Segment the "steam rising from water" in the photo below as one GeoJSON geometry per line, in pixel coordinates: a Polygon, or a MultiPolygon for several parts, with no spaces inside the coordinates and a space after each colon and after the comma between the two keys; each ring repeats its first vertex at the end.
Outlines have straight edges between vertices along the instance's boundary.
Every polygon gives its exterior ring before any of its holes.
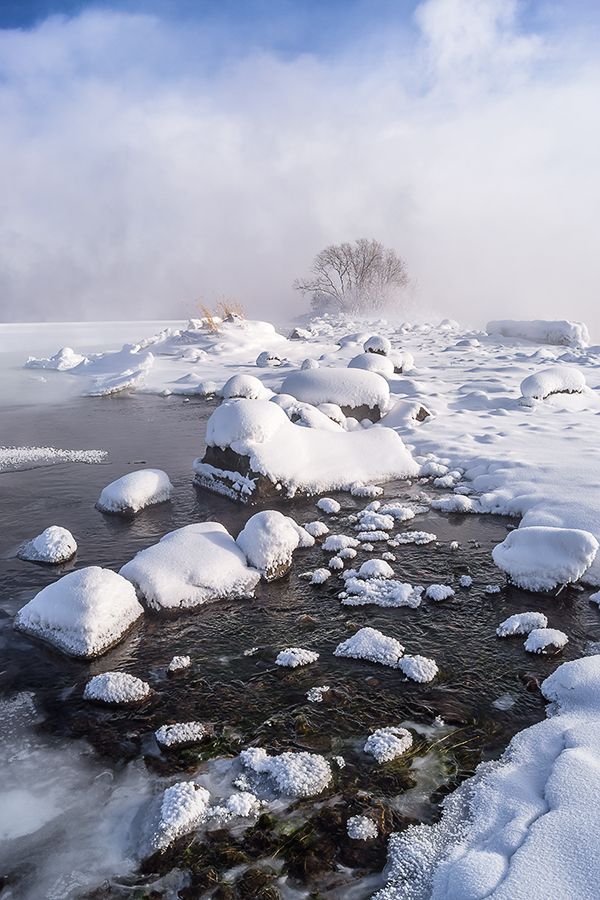
{"type": "Polygon", "coordinates": [[[0,318],[73,319],[176,317],[194,313],[194,299],[235,295],[250,313],[284,318],[304,307],[289,286],[325,243],[371,235],[396,248],[409,261],[417,306],[479,325],[492,316],[585,318],[600,327],[597,299],[600,265],[596,244],[600,183],[597,166],[600,125],[593,112],[600,85],[594,38],[546,18],[538,34],[521,17],[527,7],[512,0],[426,0],[418,6],[413,23],[402,29],[374,16],[362,23],[355,39],[323,56],[282,56],[267,50],[229,45],[200,25],[105,10],[46,20],[29,31],[0,31],[1,197],[0,318]]]}

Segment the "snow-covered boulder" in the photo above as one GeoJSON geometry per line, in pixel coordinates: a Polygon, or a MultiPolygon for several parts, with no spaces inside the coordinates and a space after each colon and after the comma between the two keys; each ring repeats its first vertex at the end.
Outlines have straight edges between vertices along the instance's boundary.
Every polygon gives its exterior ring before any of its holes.
{"type": "Polygon", "coordinates": [[[156,469],[144,469],[129,473],[107,485],[102,491],[96,505],[99,510],[106,513],[118,513],[128,515],[135,514],[147,506],[167,501],[171,498],[172,484],[164,471],[156,469]]]}
{"type": "Polygon", "coordinates": [[[256,359],[256,366],[262,368],[275,368],[281,366],[285,359],[272,351],[265,350],[260,353],[256,359]]]}
{"type": "Polygon", "coordinates": [[[401,727],[391,726],[389,727],[379,728],[368,737],[363,749],[367,753],[373,756],[378,763],[382,763],[391,761],[407,752],[411,747],[413,743],[413,738],[411,733],[406,729],[401,727]]]}
{"type": "Polygon", "coordinates": [[[531,653],[542,654],[555,654],[562,650],[568,641],[567,635],[563,632],[557,629],[547,628],[533,628],[529,633],[524,645],[526,651],[531,653]]]}
{"type": "Polygon", "coordinates": [[[585,375],[579,370],[569,366],[557,365],[536,372],[524,379],[521,383],[521,394],[526,401],[541,400],[558,393],[583,393],[586,388],[585,375]]]}
{"type": "Polygon", "coordinates": [[[350,570],[346,574],[350,576],[345,580],[345,589],[338,596],[343,605],[354,606],[360,606],[372,604],[385,608],[407,607],[416,608],[420,605],[423,588],[388,577],[358,577],[351,575],[350,570]]]}
{"type": "Polygon", "coordinates": [[[146,682],[128,673],[120,672],[107,672],[92,677],[85,687],[83,696],[85,700],[116,706],[127,706],[134,705],[143,701],[151,695],[151,688],[146,682]]]}
{"type": "Polygon", "coordinates": [[[380,424],[387,427],[394,428],[413,428],[431,416],[431,411],[423,404],[417,401],[401,399],[396,401],[389,411],[382,418],[380,424]]]}
{"type": "Polygon", "coordinates": [[[330,578],[332,573],[329,569],[323,568],[319,568],[311,572],[310,583],[314,585],[319,585],[324,583],[330,578]]]}
{"type": "Polygon", "coordinates": [[[179,723],[164,725],[155,731],[155,737],[157,742],[160,746],[168,749],[188,747],[205,739],[209,733],[209,730],[202,722],[192,721],[191,722],[179,723]]]}
{"type": "Polygon", "coordinates": [[[436,584],[432,584],[425,590],[425,596],[435,602],[439,602],[453,597],[455,594],[454,590],[449,585],[436,584]]]}
{"type": "Polygon", "coordinates": [[[507,337],[527,340],[537,343],[576,347],[587,347],[590,339],[588,329],[584,323],[565,320],[499,320],[490,322],[486,326],[486,331],[491,335],[497,334],[507,337]]]}
{"type": "Polygon", "coordinates": [[[517,635],[528,635],[533,629],[546,629],[548,622],[547,618],[543,613],[535,612],[522,612],[524,613],[515,614],[502,621],[496,630],[497,636],[502,638],[517,635]]]}
{"type": "Polygon", "coordinates": [[[191,666],[191,657],[188,655],[176,655],[171,660],[167,668],[167,674],[170,676],[175,675],[187,669],[191,666]]]}
{"type": "Polygon", "coordinates": [[[53,525],[48,527],[36,537],[25,543],[19,549],[17,556],[23,560],[54,565],[63,563],[71,559],[77,551],[77,544],[71,532],[60,526],[53,525]]]}
{"type": "Polygon", "coordinates": [[[164,792],[161,799],[160,806],[154,821],[150,839],[150,847],[153,852],[164,852],[174,841],[194,831],[208,815],[210,795],[206,789],[192,782],[179,782],[168,787],[164,792]]]}
{"type": "Polygon", "coordinates": [[[398,667],[406,677],[416,682],[425,683],[434,679],[439,670],[435,660],[416,654],[418,655],[404,655],[398,662],[398,667]]]}
{"type": "Polygon", "coordinates": [[[248,566],[244,554],[223,526],[215,522],[204,522],[186,526],[166,534],[159,542],[140,552],[119,571],[122,576],[132,582],[138,592],[149,606],[158,610],[188,609],[220,599],[245,598],[252,596],[261,575],[257,570],[248,566]]]}
{"type": "Polygon", "coordinates": [[[334,651],[334,655],[338,657],[346,657],[378,663],[389,666],[396,667],[404,652],[404,648],[396,639],[386,636],[376,629],[369,627],[363,627],[351,637],[339,644],[334,651]]]}
{"type": "Polygon", "coordinates": [[[510,531],[505,540],[493,549],[492,554],[495,564],[505,572],[514,584],[527,590],[540,592],[549,591],[560,585],[579,580],[595,559],[599,544],[595,537],[589,532],[577,529],[561,528],[545,526],[528,526],[510,531]]]}
{"type": "Polygon", "coordinates": [[[319,653],[302,648],[294,647],[289,647],[280,651],[275,660],[276,665],[293,668],[304,666],[317,661],[319,657],[319,653]]]}
{"type": "Polygon", "coordinates": [[[317,502],[317,507],[323,512],[327,514],[337,514],[341,511],[341,506],[339,502],[333,498],[325,497],[321,497],[317,502]]]}
{"type": "Polygon", "coordinates": [[[376,421],[389,406],[389,386],[384,378],[376,373],[353,368],[321,368],[292,372],[285,378],[281,389],[283,393],[290,394],[300,400],[316,406],[323,403],[333,403],[339,406],[346,415],[352,415],[359,419],[373,417],[376,421]]]}
{"type": "Polygon", "coordinates": [[[259,379],[254,376],[247,374],[237,374],[228,379],[221,390],[221,394],[224,399],[244,398],[253,400],[268,399],[272,396],[272,391],[266,388],[259,379]]]}
{"type": "Polygon", "coordinates": [[[245,555],[250,565],[259,570],[266,580],[271,581],[282,577],[291,569],[293,551],[300,547],[309,547],[314,545],[314,538],[292,519],[275,510],[266,510],[258,513],[250,518],[235,541],[245,555]]]}
{"type": "Polygon", "coordinates": [[[43,589],[17,613],[13,624],[16,629],[51,644],[66,654],[77,657],[92,658],[99,656],[118,643],[133,624],[143,613],[143,608],[138,601],[132,585],[125,579],[111,570],[93,566],[71,572],[43,589]]]}
{"type": "Polygon", "coordinates": [[[385,337],[378,335],[371,335],[363,344],[363,348],[366,354],[367,353],[386,356],[390,354],[392,347],[391,342],[385,337]]]}
{"type": "Polygon", "coordinates": [[[359,541],[352,536],[340,534],[329,534],[326,538],[322,545],[322,549],[326,552],[336,553],[347,548],[355,548],[359,546],[359,541]]]}
{"type": "Polygon", "coordinates": [[[331,765],[322,756],[306,752],[285,752],[275,756],[269,756],[263,748],[251,748],[240,753],[240,760],[245,767],[249,768],[259,775],[266,775],[274,784],[280,793],[293,797],[308,797],[320,794],[330,783],[332,779],[331,765]]]}
{"type": "Polygon", "coordinates": [[[379,832],[377,825],[374,820],[366,816],[357,815],[348,819],[346,825],[348,837],[353,840],[360,840],[365,841],[373,839],[377,837],[379,832]]]}
{"type": "Polygon", "coordinates": [[[358,572],[359,578],[364,579],[380,578],[384,579],[393,578],[394,572],[390,565],[385,560],[377,559],[371,559],[362,563],[358,572]]]}
{"type": "Polygon", "coordinates": [[[348,368],[374,372],[387,379],[394,377],[394,366],[390,359],[385,356],[372,352],[366,352],[353,357],[348,364],[348,368]]]}
{"type": "Polygon", "coordinates": [[[329,527],[324,522],[317,520],[307,523],[305,523],[303,527],[306,532],[314,538],[318,539],[323,537],[329,533],[329,527]]]}

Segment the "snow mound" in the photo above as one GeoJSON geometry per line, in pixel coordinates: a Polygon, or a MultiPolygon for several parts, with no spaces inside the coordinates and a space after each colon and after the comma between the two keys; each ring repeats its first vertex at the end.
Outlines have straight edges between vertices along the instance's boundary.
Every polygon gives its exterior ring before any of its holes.
{"type": "Polygon", "coordinates": [[[384,542],[389,540],[389,536],[388,532],[379,530],[367,530],[357,532],[357,540],[364,545],[374,542],[384,542]]]}
{"type": "Polygon", "coordinates": [[[394,377],[394,364],[390,359],[383,355],[371,352],[365,352],[354,357],[349,361],[348,368],[374,372],[386,379],[394,377]]]}
{"type": "Polygon", "coordinates": [[[439,670],[436,662],[432,659],[419,655],[406,655],[401,658],[398,663],[398,667],[406,677],[416,682],[425,683],[434,679],[439,670]]]}
{"type": "Polygon", "coordinates": [[[48,642],[66,654],[78,657],[92,658],[100,655],[116,644],[142,614],[143,610],[130,583],[113,571],[94,566],[71,572],[43,589],[17,613],[13,626],[18,630],[48,642]]]}
{"type": "Polygon", "coordinates": [[[48,358],[43,358],[29,357],[24,365],[25,368],[38,369],[46,369],[60,371],[67,371],[87,361],[86,357],[77,353],[70,347],[64,347],[53,356],[48,358]]]}
{"type": "Polygon", "coordinates": [[[206,440],[207,446],[215,446],[225,449],[229,447],[240,453],[247,453],[249,444],[263,444],[273,439],[278,430],[291,424],[285,412],[276,404],[266,400],[256,400],[240,399],[224,401],[213,413],[207,423],[206,440]]]}
{"type": "Polygon", "coordinates": [[[322,537],[329,533],[329,527],[323,522],[317,520],[309,523],[307,523],[303,526],[305,531],[315,539],[322,537]]]}
{"type": "Polygon", "coordinates": [[[331,686],[325,685],[321,686],[316,686],[307,690],[306,697],[309,702],[314,702],[319,703],[323,702],[323,697],[325,693],[329,692],[331,686]]]}
{"type": "Polygon", "coordinates": [[[21,469],[26,469],[58,462],[79,462],[89,464],[95,464],[104,462],[108,455],[107,451],[101,450],[68,450],[51,447],[14,447],[0,446],[0,471],[7,471],[21,469]]]}
{"type": "Polygon", "coordinates": [[[77,550],[77,544],[71,532],[62,527],[54,525],[48,527],[39,535],[21,546],[17,554],[19,558],[28,561],[50,564],[59,564],[65,562],[73,557],[77,550]]]}
{"type": "Polygon", "coordinates": [[[525,612],[510,616],[500,624],[496,630],[498,637],[507,637],[515,635],[526,635],[535,629],[545,629],[548,623],[547,617],[543,614],[538,612],[525,612]]]}
{"type": "Polygon", "coordinates": [[[322,756],[306,752],[285,752],[276,756],[269,756],[263,748],[251,748],[240,753],[240,759],[243,765],[251,769],[258,774],[264,774],[272,780],[280,793],[294,797],[308,797],[320,794],[330,783],[332,779],[332,773],[330,765],[322,756]]]}
{"type": "Polygon", "coordinates": [[[561,631],[556,629],[542,627],[531,630],[524,645],[526,651],[532,653],[553,653],[562,649],[568,643],[568,636],[561,631]]]}
{"type": "Polygon", "coordinates": [[[378,763],[382,763],[391,761],[407,752],[411,747],[413,743],[413,738],[411,733],[406,729],[401,727],[391,726],[378,729],[369,736],[363,748],[365,752],[373,756],[378,763]]]}
{"type": "Polygon", "coordinates": [[[522,397],[528,400],[542,400],[551,395],[558,393],[582,393],[586,388],[585,376],[580,370],[570,367],[557,365],[539,371],[525,378],[521,383],[521,391],[522,397]]]}
{"type": "Polygon", "coordinates": [[[432,508],[443,512],[452,513],[468,513],[477,512],[478,510],[476,501],[470,497],[459,494],[453,494],[445,497],[432,499],[431,504],[432,508]]]}
{"type": "Polygon", "coordinates": [[[176,673],[185,670],[191,666],[191,657],[188,655],[179,655],[172,658],[167,668],[168,673],[176,673]]]}
{"type": "Polygon", "coordinates": [[[322,549],[326,552],[331,552],[336,553],[347,548],[355,548],[359,546],[359,541],[352,536],[340,534],[330,534],[325,540],[322,545],[322,549]]]}
{"type": "Polygon", "coordinates": [[[334,656],[360,659],[385,665],[395,667],[404,652],[404,648],[396,639],[386,636],[376,629],[369,627],[365,627],[356,632],[353,636],[339,644],[334,651],[334,656]]]}
{"type": "Polygon", "coordinates": [[[314,585],[322,584],[330,578],[332,574],[330,570],[325,568],[318,568],[311,573],[310,583],[314,585]]]}
{"type": "Polygon", "coordinates": [[[533,591],[549,591],[562,584],[574,582],[581,578],[595,559],[599,544],[595,537],[589,532],[577,529],[561,528],[545,526],[529,526],[516,529],[510,532],[504,541],[493,549],[492,556],[496,565],[507,573],[513,583],[522,588],[533,591]]]}
{"type": "Polygon", "coordinates": [[[437,535],[422,531],[407,531],[397,535],[391,545],[411,544],[424,545],[433,542],[437,540],[437,535]]]}
{"type": "Polygon", "coordinates": [[[382,505],[378,511],[382,514],[392,516],[395,521],[400,523],[411,520],[415,517],[415,512],[409,507],[392,502],[389,502],[382,505]]]}
{"type": "Polygon", "coordinates": [[[283,382],[280,392],[289,394],[304,402],[317,406],[323,403],[333,403],[339,406],[352,409],[365,406],[371,409],[377,407],[382,411],[386,409],[389,403],[389,387],[386,380],[376,373],[352,368],[320,368],[316,369],[302,370],[290,373],[283,382]]]}
{"type": "Polygon", "coordinates": [[[363,344],[363,348],[366,353],[387,355],[391,353],[392,347],[391,343],[388,338],[380,335],[371,335],[363,344]]]}
{"type": "Polygon", "coordinates": [[[366,579],[359,577],[348,577],[345,583],[345,590],[338,596],[344,606],[359,606],[372,604],[385,608],[405,607],[417,608],[421,602],[422,587],[402,582],[389,578],[370,577],[366,579]]]}
{"type": "Polygon", "coordinates": [[[118,375],[112,375],[100,376],[94,379],[92,386],[87,390],[86,395],[91,397],[102,396],[108,396],[127,391],[132,391],[144,385],[147,374],[147,368],[135,369],[129,369],[118,375]]]}
{"type": "Polygon", "coordinates": [[[467,589],[471,587],[473,583],[473,578],[469,575],[461,575],[459,578],[459,586],[464,589],[467,589]]]}
{"type": "Polygon", "coordinates": [[[362,579],[381,578],[386,579],[393,578],[394,572],[391,566],[383,560],[377,559],[370,559],[362,564],[358,572],[358,576],[362,579]]]}
{"type": "Polygon", "coordinates": [[[122,576],[131,581],[149,606],[155,609],[189,609],[211,601],[234,598],[246,598],[252,596],[261,574],[246,564],[246,559],[240,548],[222,525],[215,522],[204,522],[185,526],[167,534],[157,543],[140,552],[119,571],[122,576]]]}
{"type": "Polygon", "coordinates": [[[290,647],[279,652],[276,658],[275,663],[280,666],[294,668],[312,663],[317,661],[319,657],[319,653],[302,648],[290,647]]]}
{"type": "Polygon", "coordinates": [[[341,506],[339,502],[332,498],[327,497],[323,497],[318,500],[316,504],[319,509],[324,512],[328,514],[336,514],[340,512],[341,506]]]}
{"type": "Polygon", "coordinates": [[[245,555],[250,565],[259,570],[267,581],[274,580],[285,575],[291,566],[293,551],[300,547],[311,547],[315,539],[292,519],[275,510],[266,510],[255,514],[248,521],[236,539],[237,544],[245,555]]]}
{"type": "Polygon", "coordinates": [[[376,838],[379,832],[376,823],[369,817],[360,815],[356,815],[348,819],[346,826],[348,837],[354,840],[360,840],[364,841],[376,838]]]}
{"type": "Polygon", "coordinates": [[[203,740],[207,736],[208,731],[205,725],[196,721],[191,722],[170,724],[161,726],[155,733],[155,737],[159,745],[170,748],[197,743],[203,740]]]}
{"type": "Polygon", "coordinates": [[[425,592],[426,597],[436,602],[439,602],[450,598],[455,595],[455,591],[450,586],[439,584],[435,584],[428,586],[425,592]]]}
{"type": "Polygon", "coordinates": [[[206,817],[208,813],[210,795],[207,790],[192,782],[179,782],[167,788],[163,793],[158,820],[151,838],[151,846],[154,851],[164,851],[175,841],[179,838],[194,831],[206,817]]]}
{"type": "Polygon", "coordinates": [[[87,700],[112,705],[128,705],[140,702],[147,698],[151,692],[150,686],[145,682],[129,673],[119,672],[107,672],[92,677],[85,687],[83,697],[87,700]]]}
{"type": "Polygon", "coordinates": [[[145,469],[129,473],[107,485],[102,491],[96,505],[99,510],[108,513],[115,513],[134,514],[148,506],[166,501],[170,499],[173,487],[168,477],[164,471],[156,469],[145,469]]]}
{"type": "Polygon", "coordinates": [[[395,521],[393,516],[374,511],[362,511],[359,515],[358,522],[354,528],[358,531],[389,531],[393,529],[395,521]]]}
{"type": "Polygon", "coordinates": [[[284,360],[282,357],[271,351],[265,350],[260,353],[256,359],[256,366],[262,368],[276,368],[280,366],[284,360]]]}
{"type": "Polygon", "coordinates": [[[590,339],[588,329],[584,323],[565,320],[526,320],[522,321],[508,320],[491,321],[485,326],[489,335],[498,334],[506,337],[519,338],[539,343],[563,346],[580,347],[587,347],[590,339]]]}
{"type": "Polygon", "coordinates": [[[247,374],[237,374],[229,378],[221,390],[221,395],[225,399],[243,398],[253,400],[267,400],[272,396],[272,392],[264,386],[260,380],[254,376],[247,374]]]}

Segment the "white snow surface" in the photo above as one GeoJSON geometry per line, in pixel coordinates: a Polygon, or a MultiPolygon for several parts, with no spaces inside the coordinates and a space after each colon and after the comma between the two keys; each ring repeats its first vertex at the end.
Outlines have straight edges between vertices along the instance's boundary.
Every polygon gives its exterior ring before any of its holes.
{"type": "Polygon", "coordinates": [[[323,497],[318,500],[316,505],[319,509],[327,514],[336,514],[340,512],[341,507],[340,503],[333,498],[323,497]]]}
{"type": "Polygon", "coordinates": [[[405,648],[394,638],[386,636],[376,629],[369,627],[364,627],[358,631],[351,637],[339,644],[334,651],[334,656],[361,659],[389,666],[395,667],[402,656],[405,648]]]}
{"type": "Polygon", "coordinates": [[[151,838],[151,846],[154,851],[164,851],[177,839],[194,831],[207,816],[210,797],[209,792],[204,788],[192,782],[179,782],[165,789],[161,802],[158,820],[151,838]]]}
{"type": "Polygon", "coordinates": [[[309,547],[315,544],[314,538],[291,518],[275,510],[266,510],[257,513],[250,518],[236,539],[236,543],[245,555],[248,563],[268,578],[282,566],[287,571],[291,564],[293,551],[300,547],[309,547]]]}
{"type": "Polygon", "coordinates": [[[240,398],[253,399],[268,399],[272,396],[272,392],[264,386],[258,378],[252,375],[244,374],[236,374],[227,380],[220,393],[224,399],[240,398]]]}
{"type": "Polygon", "coordinates": [[[378,837],[378,828],[375,822],[370,817],[359,815],[348,818],[347,825],[347,833],[350,838],[354,840],[360,840],[364,841],[378,837]]]}
{"type": "Polygon", "coordinates": [[[507,637],[517,635],[527,635],[534,629],[545,629],[548,623],[547,617],[543,613],[535,612],[524,612],[512,615],[500,623],[496,631],[497,637],[507,637]]]}
{"type": "Polygon", "coordinates": [[[375,559],[373,558],[362,563],[358,571],[358,575],[360,579],[381,578],[385,579],[394,577],[394,572],[391,566],[385,561],[381,559],[375,559]]]}
{"type": "Polygon", "coordinates": [[[370,408],[378,407],[383,411],[388,407],[390,394],[388,384],[384,378],[374,372],[351,368],[330,368],[320,367],[316,369],[308,369],[290,373],[284,380],[280,392],[292,395],[297,399],[317,406],[323,403],[333,403],[341,407],[357,408],[364,405],[370,408]]]}
{"type": "Polygon", "coordinates": [[[568,638],[565,633],[557,629],[542,627],[531,629],[524,644],[525,650],[532,653],[544,653],[548,648],[552,651],[561,649],[568,643],[568,638]]]}
{"type": "Polygon", "coordinates": [[[288,647],[278,653],[275,662],[278,666],[294,668],[312,663],[317,661],[319,657],[319,653],[302,648],[294,647],[288,647]]]}
{"type": "Polygon", "coordinates": [[[95,464],[104,462],[108,455],[107,451],[101,450],[72,450],[50,447],[32,447],[0,446],[0,472],[21,469],[27,469],[62,462],[80,462],[88,464],[95,464]]]}
{"type": "Polygon", "coordinates": [[[404,655],[398,662],[398,668],[402,671],[405,676],[414,681],[421,683],[425,683],[433,680],[438,673],[439,669],[435,660],[419,655],[404,655]]]}
{"type": "Polygon", "coordinates": [[[64,347],[51,357],[47,358],[43,358],[29,357],[25,364],[25,368],[38,369],[47,369],[59,371],[67,371],[85,362],[87,358],[81,354],[76,353],[71,347],[64,347]]]}
{"type": "Polygon", "coordinates": [[[159,727],[155,732],[155,738],[160,745],[169,748],[199,742],[205,738],[208,732],[206,726],[200,722],[194,721],[189,722],[169,724],[159,727]]]}
{"type": "Polygon", "coordinates": [[[305,523],[303,527],[306,532],[310,535],[315,538],[323,537],[325,535],[329,533],[329,527],[323,522],[316,520],[316,521],[305,523]]]}
{"type": "Polygon", "coordinates": [[[17,613],[13,624],[16,629],[46,641],[69,655],[87,658],[99,656],[119,641],[131,626],[143,613],[143,608],[138,601],[132,585],[125,579],[111,570],[93,566],[71,572],[45,587],[17,613]]]}
{"type": "Polygon", "coordinates": [[[586,530],[540,526],[530,526],[512,530],[503,541],[492,550],[493,559],[497,566],[507,573],[512,581],[518,586],[531,591],[548,591],[562,584],[578,581],[584,575],[596,557],[599,544],[596,538],[586,530]]]}
{"type": "Polygon", "coordinates": [[[496,334],[511,338],[521,338],[535,343],[577,347],[586,347],[589,343],[589,334],[585,323],[566,320],[499,320],[489,322],[485,329],[491,336],[496,334]]]}
{"type": "Polygon", "coordinates": [[[435,602],[439,602],[450,598],[455,595],[453,588],[447,585],[438,584],[434,584],[427,587],[425,594],[427,598],[432,600],[435,602]]]}
{"type": "Polygon", "coordinates": [[[241,752],[240,757],[242,764],[259,774],[268,775],[280,793],[293,797],[307,797],[320,794],[332,781],[332,773],[330,765],[326,759],[319,755],[306,752],[285,752],[275,756],[269,756],[263,748],[250,748],[241,752]]]}
{"type": "Polygon", "coordinates": [[[388,577],[365,577],[350,576],[345,581],[344,591],[338,595],[343,605],[352,606],[361,606],[371,604],[386,608],[407,606],[405,607],[416,608],[420,605],[423,588],[388,577]]]}
{"type": "Polygon", "coordinates": [[[404,728],[395,726],[390,726],[377,729],[368,737],[363,749],[367,753],[373,756],[378,763],[382,763],[391,761],[407,752],[411,747],[413,743],[413,738],[411,732],[404,728]]]}
{"type": "Polygon", "coordinates": [[[597,847],[600,824],[600,656],[596,655],[563,664],[542,683],[542,692],[551,703],[547,719],[515,735],[501,760],[481,765],[474,776],[445,801],[443,818],[434,826],[412,826],[389,839],[387,885],[375,895],[376,900],[484,900],[546,900],[550,897],[595,900],[600,880],[600,858],[597,847]]]}
{"type": "Polygon", "coordinates": [[[542,400],[555,393],[583,393],[586,388],[585,376],[581,371],[571,366],[553,366],[541,370],[526,377],[522,382],[520,387],[523,398],[530,400],[542,400]]]}
{"type": "Polygon", "coordinates": [[[53,525],[48,527],[36,537],[22,545],[19,549],[18,554],[19,558],[30,561],[52,564],[60,564],[72,558],[77,550],[77,544],[71,532],[60,526],[53,525]]]}
{"type": "Polygon", "coordinates": [[[126,705],[138,703],[150,695],[150,687],[146,682],[128,673],[114,671],[116,672],[106,672],[92,677],[85,687],[83,695],[84,699],[113,705],[126,705]]]}
{"type": "Polygon", "coordinates": [[[121,568],[120,574],[131,582],[150,607],[158,610],[189,609],[215,600],[235,598],[246,598],[252,596],[261,573],[247,565],[245,556],[234,540],[220,523],[213,522],[192,524],[168,533],[157,543],[137,553],[135,557],[121,568]]]}
{"type": "Polygon", "coordinates": [[[158,469],[143,469],[128,473],[112,482],[103,489],[97,502],[97,507],[102,511],[112,513],[136,513],[150,505],[163,502],[170,499],[173,487],[166,473],[158,469]]]}
{"type": "Polygon", "coordinates": [[[387,379],[394,377],[394,365],[392,361],[385,356],[378,353],[366,352],[358,355],[350,360],[348,364],[348,368],[362,370],[376,373],[387,379]]]}

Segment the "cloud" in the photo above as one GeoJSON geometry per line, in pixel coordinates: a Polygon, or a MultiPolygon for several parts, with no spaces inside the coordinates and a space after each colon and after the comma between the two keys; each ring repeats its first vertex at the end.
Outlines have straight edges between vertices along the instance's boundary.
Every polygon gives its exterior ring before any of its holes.
{"type": "Polygon", "coordinates": [[[587,317],[600,336],[596,294],[600,273],[596,239],[600,181],[597,169],[600,129],[594,112],[600,77],[592,42],[574,28],[554,27],[547,16],[537,30],[524,24],[525,7],[510,0],[426,0],[416,10],[414,24],[368,20],[361,32],[326,56],[282,55],[253,45],[245,51],[202,23],[168,21],[158,16],[89,10],[73,18],[51,18],[28,31],[0,31],[0,317],[44,319],[169,317],[193,312],[195,298],[235,295],[250,311],[284,320],[303,307],[289,286],[325,243],[366,235],[376,237],[400,250],[415,279],[418,305],[479,325],[492,315],[587,317]]]}

